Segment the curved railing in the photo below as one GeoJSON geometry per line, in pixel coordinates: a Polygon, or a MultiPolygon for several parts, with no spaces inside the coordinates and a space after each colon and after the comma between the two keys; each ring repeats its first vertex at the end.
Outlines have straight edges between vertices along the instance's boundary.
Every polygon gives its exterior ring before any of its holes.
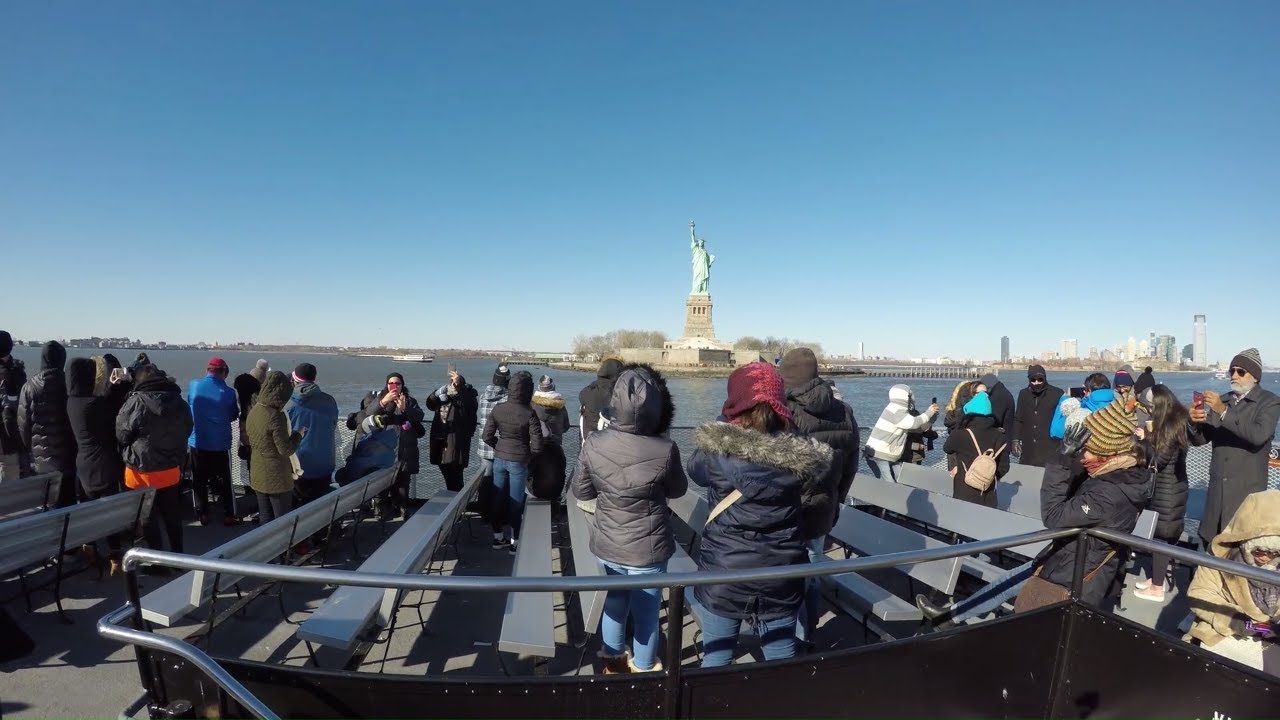
{"type": "MultiPolygon", "coordinates": [[[[104,637],[136,646],[142,681],[153,697],[157,697],[148,653],[152,650],[170,653],[191,662],[218,687],[256,717],[267,719],[279,716],[208,654],[188,642],[147,631],[142,615],[136,574],[141,565],[154,565],[295,583],[392,588],[403,590],[482,592],[571,592],[665,587],[668,591],[667,638],[677,638],[684,621],[684,587],[818,577],[882,569],[984,553],[1075,536],[1089,535],[1138,550],[1161,552],[1191,566],[1207,567],[1266,583],[1280,583],[1280,572],[1265,570],[1112,530],[1072,528],[1040,531],[1015,536],[928,549],[793,566],[691,573],[663,573],[650,575],[581,577],[573,576],[531,577],[403,575],[222,560],[146,549],[132,549],[125,555],[124,564],[128,602],[99,620],[97,630],[104,637]]],[[[664,675],[668,713],[674,708],[681,681],[680,642],[667,642],[664,675]]],[[[1077,542],[1070,600],[1080,600],[1088,543],[1077,542]]]]}

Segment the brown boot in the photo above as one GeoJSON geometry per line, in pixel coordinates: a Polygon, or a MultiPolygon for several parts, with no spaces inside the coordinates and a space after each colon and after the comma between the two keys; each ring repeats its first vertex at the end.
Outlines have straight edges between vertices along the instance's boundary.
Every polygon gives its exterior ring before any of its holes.
{"type": "Polygon", "coordinates": [[[109,562],[109,576],[114,577],[118,575],[122,572],[122,564],[120,560],[112,557],[109,562]]]}
{"type": "Polygon", "coordinates": [[[631,670],[628,657],[624,655],[613,656],[601,655],[603,662],[603,674],[607,675],[618,674],[629,674],[631,670]]]}

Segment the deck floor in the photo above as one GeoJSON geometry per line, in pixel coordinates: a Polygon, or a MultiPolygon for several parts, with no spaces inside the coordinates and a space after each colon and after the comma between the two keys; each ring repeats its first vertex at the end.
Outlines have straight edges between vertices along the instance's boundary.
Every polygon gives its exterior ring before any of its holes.
{"type": "MultiPolygon", "coordinates": [[[[64,605],[74,624],[61,624],[49,593],[36,593],[33,612],[27,612],[21,598],[5,602],[5,609],[36,642],[36,650],[27,657],[0,666],[0,716],[11,718],[112,716],[140,694],[140,687],[132,650],[100,638],[93,627],[99,618],[124,602],[124,583],[118,578],[97,581],[90,570],[63,582],[64,605]]],[[[415,608],[403,606],[389,641],[373,646],[360,667],[362,671],[418,675],[448,673],[490,675],[535,673],[534,659],[506,655],[501,663],[496,647],[505,605],[505,593],[449,593],[412,594],[407,600],[421,603],[422,622],[415,608]]],[[[218,628],[212,640],[214,654],[301,666],[310,658],[304,645],[294,637],[295,626],[283,623],[279,601],[261,596],[232,622],[218,628]]],[[[598,640],[592,637],[584,647],[577,606],[557,594],[554,618],[558,653],[536,670],[550,674],[594,673],[598,640]]],[[[444,573],[482,576],[509,575],[513,556],[489,546],[487,527],[478,519],[466,518],[459,530],[460,558],[450,550],[442,554],[444,573]]],[[[1128,576],[1120,615],[1173,634],[1187,611],[1182,594],[1174,590],[1163,604],[1133,598],[1129,585],[1146,574],[1145,558],[1128,576]]],[[[819,649],[834,650],[862,644],[863,628],[849,617],[828,611],[824,616],[816,638],[819,649]]],[[[282,602],[289,619],[296,623],[321,604],[332,588],[293,586],[285,588],[282,602]]],[[[186,537],[189,552],[203,552],[248,529],[218,526],[187,528],[186,537]]],[[[361,550],[367,554],[384,534],[391,534],[399,524],[364,521],[359,532],[361,550]]],[[[681,640],[683,662],[697,663],[692,620],[687,620],[681,640]]],[[[562,572],[561,554],[569,556],[567,528],[560,521],[553,559],[556,572],[562,572]]],[[[886,571],[871,578],[909,598],[902,576],[886,571]]],[[[338,542],[332,558],[339,566],[358,566],[347,542],[338,542]]],[[[188,624],[162,631],[182,638],[199,628],[203,614],[188,624]]],[[[0,582],[0,597],[9,599],[20,591],[17,581],[0,582]]],[[[144,594],[166,582],[169,578],[140,577],[144,594]]],[[[756,652],[753,642],[741,643],[739,662],[756,652]]],[[[1189,574],[1183,568],[1178,575],[1178,585],[1185,589],[1189,574]]]]}

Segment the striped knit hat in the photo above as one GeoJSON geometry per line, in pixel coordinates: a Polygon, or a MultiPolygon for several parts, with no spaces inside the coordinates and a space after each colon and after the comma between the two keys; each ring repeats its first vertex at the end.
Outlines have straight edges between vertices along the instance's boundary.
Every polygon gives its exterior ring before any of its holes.
{"type": "Polygon", "coordinates": [[[1238,353],[1231,361],[1231,367],[1240,367],[1248,372],[1257,380],[1261,380],[1262,376],[1262,365],[1259,351],[1255,348],[1249,348],[1238,353]]]}
{"type": "Polygon", "coordinates": [[[1084,449],[1100,457],[1111,457],[1126,454],[1132,450],[1136,442],[1135,430],[1137,419],[1135,401],[1118,399],[1110,404],[1093,412],[1085,421],[1085,425],[1091,432],[1084,449]]]}

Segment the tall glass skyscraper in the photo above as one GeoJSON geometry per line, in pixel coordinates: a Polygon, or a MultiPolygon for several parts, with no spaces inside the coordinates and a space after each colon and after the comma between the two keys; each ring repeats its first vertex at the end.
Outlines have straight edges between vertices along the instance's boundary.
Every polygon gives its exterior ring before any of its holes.
{"type": "Polygon", "coordinates": [[[1194,355],[1193,363],[1197,366],[1204,367],[1208,365],[1207,354],[1207,326],[1206,315],[1198,314],[1194,316],[1194,331],[1193,335],[1194,355]]]}

